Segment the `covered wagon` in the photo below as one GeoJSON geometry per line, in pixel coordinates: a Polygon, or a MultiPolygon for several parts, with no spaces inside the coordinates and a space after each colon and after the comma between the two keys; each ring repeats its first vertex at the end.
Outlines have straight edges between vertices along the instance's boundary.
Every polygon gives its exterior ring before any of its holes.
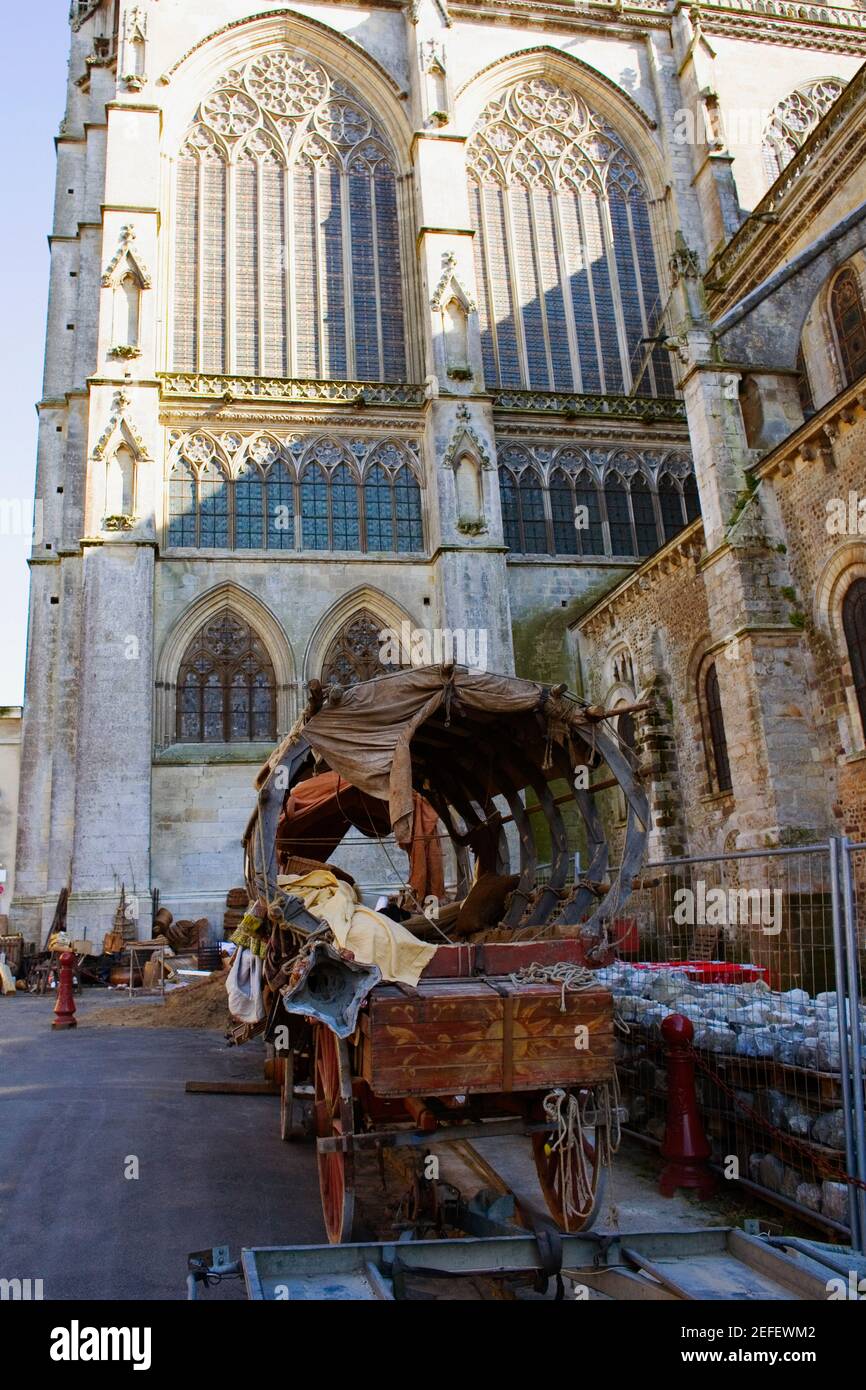
{"type": "Polygon", "coordinates": [[[595,709],[558,687],[447,665],[397,671],[347,689],[312,686],[308,708],[260,774],[258,802],[245,834],[248,890],[268,936],[263,969],[268,1033],[281,1060],[283,1137],[303,1132],[305,1105],[315,1134],[324,1218],[331,1242],[353,1239],[356,1176],[362,1156],[387,1148],[506,1134],[528,1136],[543,1194],[558,1225],[573,1232],[592,1222],[617,1123],[612,999],[594,980],[593,970],[610,959],[611,928],[643,857],[649,812],[631,752],[622,746],[602,709],[595,709]],[[400,879],[399,844],[410,853],[398,922],[363,904],[348,874],[328,863],[351,826],[383,844],[400,879]],[[614,873],[594,795],[612,784],[621,788],[627,808],[624,848],[614,873]],[[452,894],[443,894],[438,855],[442,836],[451,844],[452,894]],[[574,872],[578,847],[586,870],[574,872]]]}

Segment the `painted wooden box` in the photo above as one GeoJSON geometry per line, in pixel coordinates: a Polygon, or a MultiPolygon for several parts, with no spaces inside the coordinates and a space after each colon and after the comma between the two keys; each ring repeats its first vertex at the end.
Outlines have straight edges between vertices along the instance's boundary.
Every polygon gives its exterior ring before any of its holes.
{"type": "Polygon", "coordinates": [[[506,976],[496,979],[440,979],[420,982],[417,995],[411,998],[392,984],[376,987],[361,1018],[361,1073],[375,1094],[383,1096],[426,1096],[544,1090],[556,1086],[576,1086],[612,1079],[614,1067],[613,1002],[609,991],[599,988],[566,993],[564,1003],[559,987],[535,984],[514,985],[506,976]]]}

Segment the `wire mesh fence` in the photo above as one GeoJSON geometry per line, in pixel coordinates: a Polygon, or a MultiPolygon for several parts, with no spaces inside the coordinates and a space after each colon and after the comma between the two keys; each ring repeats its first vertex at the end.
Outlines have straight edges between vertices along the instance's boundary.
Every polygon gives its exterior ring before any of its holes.
{"type": "Polygon", "coordinates": [[[725,1177],[736,1179],[830,1233],[861,1242],[866,1225],[866,1138],[863,1127],[863,1055],[866,1050],[866,1016],[861,1005],[866,927],[866,847],[835,840],[822,845],[647,864],[621,916],[609,925],[618,960],[600,973],[613,990],[622,1027],[619,1067],[632,1132],[657,1143],[664,1138],[668,1078],[659,1026],[667,1015],[681,1013],[692,1021],[698,1100],[714,1163],[725,1177]]]}

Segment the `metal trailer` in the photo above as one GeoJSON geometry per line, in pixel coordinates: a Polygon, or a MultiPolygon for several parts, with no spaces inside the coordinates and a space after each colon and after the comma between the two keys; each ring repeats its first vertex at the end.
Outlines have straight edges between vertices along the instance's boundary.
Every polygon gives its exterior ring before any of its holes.
{"type": "Polygon", "coordinates": [[[241,1276],[250,1301],[400,1301],[409,1297],[450,1298],[457,1280],[531,1282],[535,1291],[563,1296],[563,1280],[569,1281],[571,1298],[654,1301],[824,1301],[857,1297],[856,1284],[866,1273],[866,1259],[847,1250],[797,1238],[756,1237],[731,1227],[675,1232],[546,1234],[521,1231],[476,1202],[464,1216],[478,1231],[502,1229],[505,1233],[465,1238],[243,1249],[239,1261],[208,1270],[193,1267],[188,1278],[190,1298],[210,1279],[241,1276]]]}

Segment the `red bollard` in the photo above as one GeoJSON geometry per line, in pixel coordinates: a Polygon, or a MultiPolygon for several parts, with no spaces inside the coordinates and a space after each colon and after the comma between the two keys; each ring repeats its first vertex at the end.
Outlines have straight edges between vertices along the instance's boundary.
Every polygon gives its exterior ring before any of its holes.
{"type": "Polygon", "coordinates": [[[695,1065],[690,1052],[694,1031],[691,1021],[683,1015],[671,1014],[661,1023],[661,1033],[667,1051],[668,1098],[665,1134],[660,1153],[668,1160],[659,1180],[659,1191],[663,1196],[672,1197],[679,1187],[697,1189],[700,1196],[707,1197],[716,1189],[716,1180],[706,1164],[712,1150],[705,1135],[698,1107],[695,1086],[695,1065]]]}
{"type": "Polygon", "coordinates": [[[60,957],[60,975],[57,999],[54,1010],[55,1018],[52,1024],[52,1029],[61,1029],[77,1027],[77,1022],[73,991],[73,970],[75,962],[74,953],[66,951],[60,957]]]}

